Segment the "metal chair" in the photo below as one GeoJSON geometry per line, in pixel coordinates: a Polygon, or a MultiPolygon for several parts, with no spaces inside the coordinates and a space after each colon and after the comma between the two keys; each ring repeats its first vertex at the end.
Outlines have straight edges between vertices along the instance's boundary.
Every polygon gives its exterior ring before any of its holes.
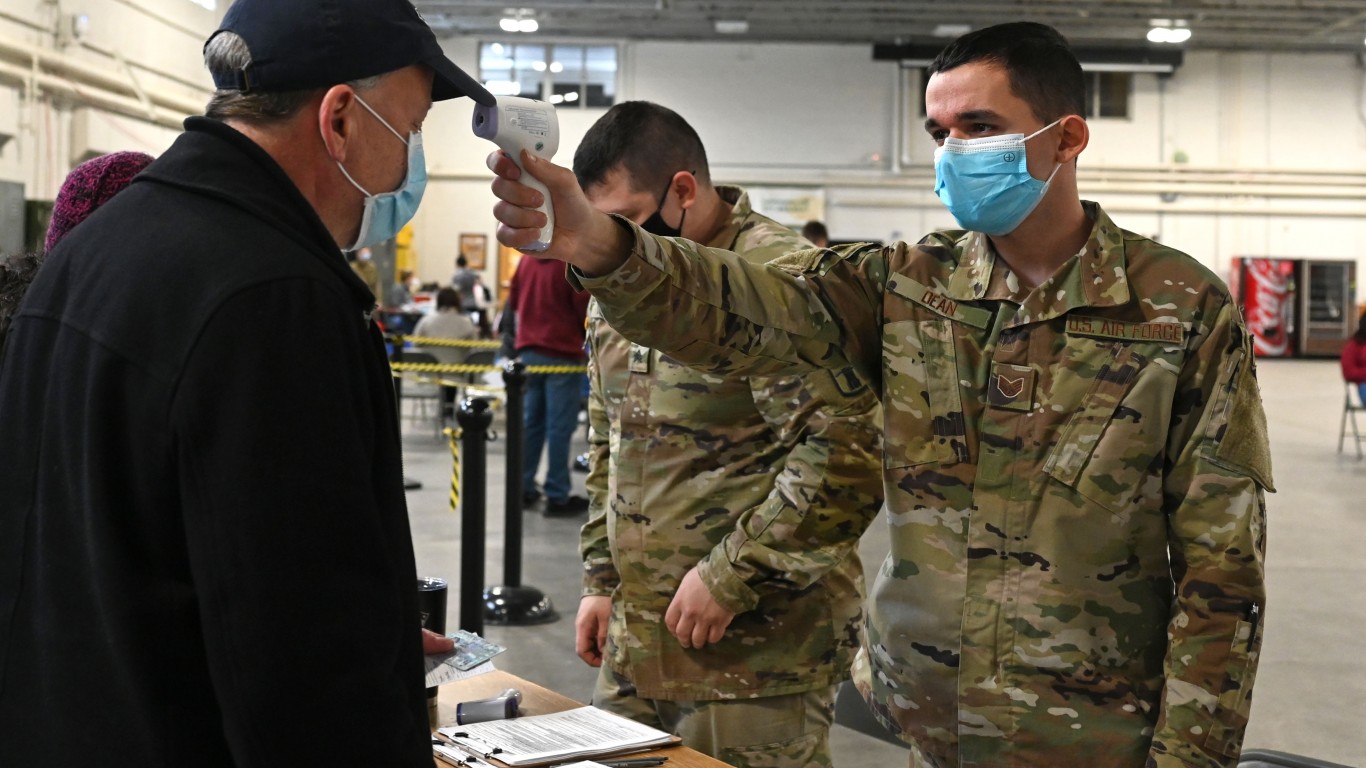
{"type": "Polygon", "coordinates": [[[1238,764],[1239,768],[1352,768],[1345,765],[1323,761],[1311,758],[1270,750],[1253,749],[1243,751],[1238,764]]]}
{"type": "MultiPolygon", "coordinates": [[[[443,426],[440,401],[441,397],[440,386],[432,382],[418,380],[414,378],[405,378],[402,383],[401,400],[405,402],[414,402],[417,413],[413,416],[415,422],[430,418],[434,425],[434,434],[439,437],[443,426]],[[432,403],[434,413],[430,416],[427,409],[428,403],[432,403]]],[[[400,350],[397,354],[397,363],[435,364],[439,361],[432,353],[410,350],[400,350]]],[[[437,374],[428,374],[429,377],[437,374]]]]}
{"type": "MultiPolygon", "coordinates": [[[[475,348],[469,352],[464,361],[468,365],[485,365],[490,366],[494,364],[496,359],[497,350],[490,348],[475,348]]],[[[470,373],[464,375],[468,384],[477,385],[484,383],[483,374],[479,373],[470,373]]]]}
{"type": "Polygon", "coordinates": [[[1357,389],[1356,383],[1347,382],[1345,386],[1344,405],[1341,419],[1338,452],[1342,453],[1345,440],[1348,430],[1348,424],[1350,419],[1351,432],[1356,446],[1356,453],[1359,461],[1363,456],[1362,443],[1366,439],[1359,430],[1356,419],[1356,413],[1366,411],[1366,405],[1361,404],[1354,393],[1357,389]]]}

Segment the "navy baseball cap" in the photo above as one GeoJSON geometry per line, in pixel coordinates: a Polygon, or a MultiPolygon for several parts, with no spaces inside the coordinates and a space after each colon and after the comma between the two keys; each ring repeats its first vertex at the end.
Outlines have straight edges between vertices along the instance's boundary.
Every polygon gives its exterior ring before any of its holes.
{"type": "Polygon", "coordinates": [[[221,90],[276,92],[322,88],[387,73],[415,64],[426,64],[435,74],[431,96],[434,102],[466,95],[483,105],[493,106],[497,101],[485,88],[446,57],[430,28],[408,0],[236,0],[226,13],[217,34],[231,31],[243,39],[251,53],[252,65],[240,70],[211,72],[216,87],[221,90]]]}

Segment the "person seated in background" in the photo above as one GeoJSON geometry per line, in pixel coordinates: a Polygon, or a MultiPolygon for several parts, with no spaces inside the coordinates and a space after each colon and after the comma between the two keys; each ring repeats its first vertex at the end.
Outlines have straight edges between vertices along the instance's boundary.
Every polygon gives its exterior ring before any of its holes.
{"type": "Polygon", "coordinates": [[[811,220],[804,225],[801,231],[801,236],[818,247],[823,248],[828,247],[829,243],[828,232],[826,227],[821,221],[815,220],[811,220]]]}
{"type": "MultiPolygon", "coordinates": [[[[413,336],[463,340],[472,340],[478,336],[477,329],[464,310],[459,293],[454,288],[443,288],[438,291],[436,298],[437,311],[422,318],[415,327],[413,336]]],[[[424,345],[423,350],[431,353],[442,364],[459,364],[466,361],[470,347],[434,346],[424,345]]],[[[452,386],[442,386],[442,415],[444,419],[454,418],[454,404],[457,388],[452,386]]]]}
{"type": "Polygon", "coordinates": [[[392,310],[398,310],[413,303],[413,292],[419,285],[413,272],[409,270],[404,270],[399,273],[397,281],[391,285],[385,298],[385,306],[392,310]]]}
{"type": "Polygon", "coordinates": [[[1366,312],[1359,317],[1358,329],[1343,348],[1340,360],[1344,381],[1358,385],[1359,404],[1366,405],[1366,312]]]}

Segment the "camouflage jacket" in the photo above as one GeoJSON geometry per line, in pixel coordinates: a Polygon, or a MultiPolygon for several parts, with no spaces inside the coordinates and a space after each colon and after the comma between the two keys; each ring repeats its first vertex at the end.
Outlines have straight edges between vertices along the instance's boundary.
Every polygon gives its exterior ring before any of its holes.
{"type": "Polygon", "coordinates": [[[1265,514],[1263,491],[1271,487],[1268,445],[1248,335],[1225,286],[1188,256],[1117,228],[1098,206],[1087,204],[1094,227],[1088,244],[1040,287],[1026,290],[979,233],[934,233],[919,244],[796,252],[769,266],[751,266],[721,252],[637,234],[634,254],[618,271],[583,283],[594,291],[615,328],[719,373],[762,375],[851,365],[880,392],[884,411],[884,478],[892,547],[873,588],[866,645],[854,673],[881,721],[913,745],[914,763],[927,766],[1232,767],[1240,750],[1260,646],[1265,514]]]}
{"type": "MultiPolygon", "coordinates": [[[[632,682],[642,698],[702,700],[790,693],[827,687],[847,678],[862,626],[863,579],[856,543],[881,506],[880,435],[874,415],[878,405],[872,390],[849,373],[840,382],[826,370],[780,378],[723,377],[694,371],[652,349],[630,344],[589,307],[591,470],[586,482],[591,516],[582,533],[586,594],[613,596],[605,663],[632,682]],[[683,649],[662,620],[681,578],[694,565],[716,601],[737,615],[720,642],[701,649],[683,649]]],[[[736,188],[718,189],[733,208],[728,224],[711,241],[757,264],[810,244],[782,225],[752,211],[746,195],[736,188]]]]}

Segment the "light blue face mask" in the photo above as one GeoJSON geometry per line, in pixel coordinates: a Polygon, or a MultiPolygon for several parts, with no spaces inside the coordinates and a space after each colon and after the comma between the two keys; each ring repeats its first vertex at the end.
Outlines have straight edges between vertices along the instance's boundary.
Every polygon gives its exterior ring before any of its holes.
{"type": "Polygon", "coordinates": [[[359,185],[338,161],[338,167],[349,182],[365,195],[363,214],[356,242],[345,250],[352,251],[391,239],[413,218],[421,202],[428,179],[421,132],[412,132],[406,140],[386,121],[362,99],[357,95],[356,100],[400,140],[408,147],[407,178],[396,191],[373,195],[359,185]]]}
{"type": "Polygon", "coordinates": [[[1061,122],[1061,118],[1028,136],[1019,133],[973,139],[945,138],[935,153],[936,184],[934,192],[963,228],[989,235],[1005,235],[1015,230],[1039,204],[1061,165],[1056,166],[1046,181],[1033,179],[1028,170],[1024,143],[1061,122]]]}

